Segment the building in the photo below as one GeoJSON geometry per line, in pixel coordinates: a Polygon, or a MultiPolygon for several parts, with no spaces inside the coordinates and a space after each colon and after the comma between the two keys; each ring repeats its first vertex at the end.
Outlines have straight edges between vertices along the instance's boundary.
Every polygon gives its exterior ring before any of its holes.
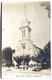
{"type": "Polygon", "coordinates": [[[40,49],[37,47],[35,46],[37,45],[34,45],[32,40],[31,39],[31,33],[32,29],[30,27],[30,20],[29,22],[27,16],[26,11],[26,7],[24,5],[24,17],[22,23],[21,22],[22,26],[19,28],[21,31],[21,39],[19,41],[19,45],[17,46],[16,44],[17,48],[15,52],[15,56],[30,55],[31,56],[35,54],[37,54],[40,49]]]}

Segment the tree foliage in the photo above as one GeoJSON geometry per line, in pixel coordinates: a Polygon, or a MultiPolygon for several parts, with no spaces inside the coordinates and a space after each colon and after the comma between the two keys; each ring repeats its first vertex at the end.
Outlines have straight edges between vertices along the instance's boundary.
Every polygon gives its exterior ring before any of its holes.
{"type": "Polygon", "coordinates": [[[16,57],[14,57],[14,59],[18,64],[18,69],[23,59],[20,55],[20,57],[18,56],[16,57]]]}
{"type": "Polygon", "coordinates": [[[25,57],[24,55],[24,61],[28,66],[28,64],[30,60],[30,55],[26,55],[25,57]]]}
{"type": "Polygon", "coordinates": [[[37,53],[39,55],[35,56],[32,56],[32,60],[36,62],[37,62],[38,65],[39,61],[42,65],[42,68],[48,68],[52,65],[50,65],[51,63],[51,54],[50,50],[51,52],[50,47],[50,42],[49,40],[48,44],[45,45],[43,49],[40,49],[39,54],[37,53]]]}
{"type": "Polygon", "coordinates": [[[50,66],[51,62],[51,47],[50,42],[49,40],[48,44],[46,44],[44,48],[43,47],[44,54],[43,58],[44,56],[43,62],[47,63],[46,64],[46,66],[48,69],[51,65],[50,66]]]}
{"type": "Polygon", "coordinates": [[[10,60],[12,60],[12,49],[9,47],[5,47],[7,48],[4,48],[2,52],[3,54],[3,59],[10,60]]]}
{"type": "Polygon", "coordinates": [[[12,65],[12,53],[16,51],[14,50],[12,50],[11,47],[7,47],[3,49],[2,52],[3,64],[4,62],[4,60],[7,66],[12,65]]]}

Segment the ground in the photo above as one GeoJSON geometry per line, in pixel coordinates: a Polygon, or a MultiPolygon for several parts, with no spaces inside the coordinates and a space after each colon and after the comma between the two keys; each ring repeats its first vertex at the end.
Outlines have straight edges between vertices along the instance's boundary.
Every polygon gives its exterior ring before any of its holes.
{"type": "Polygon", "coordinates": [[[2,67],[2,77],[5,78],[10,78],[23,77],[21,76],[26,77],[40,77],[47,78],[51,78],[51,70],[50,69],[46,69],[38,71],[32,71],[32,68],[28,68],[28,71],[26,68],[25,70],[21,69],[21,70],[16,67],[12,68],[14,67],[8,67],[10,68],[6,67],[2,67]]]}

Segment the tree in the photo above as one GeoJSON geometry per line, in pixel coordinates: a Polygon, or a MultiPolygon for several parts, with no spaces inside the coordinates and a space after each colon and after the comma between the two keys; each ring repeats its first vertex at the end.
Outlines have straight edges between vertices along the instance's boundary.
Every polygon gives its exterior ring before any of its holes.
{"type": "Polygon", "coordinates": [[[49,40],[48,44],[45,45],[43,49],[39,49],[39,53],[38,51],[36,56],[34,56],[36,55],[32,56],[32,60],[36,62],[37,62],[37,69],[38,67],[38,63],[41,63],[43,69],[44,68],[50,68],[51,66],[51,54],[50,50],[51,52],[50,47],[51,49],[50,45],[50,41],[49,40]]]}
{"type": "Polygon", "coordinates": [[[42,68],[46,68],[50,67],[50,63],[51,59],[50,54],[50,42],[47,42],[49,43],[45,45],[43,49],[44,50],[40,50],[40,55],[38,55],[38,57],[40,60],[42,64],[42,68]]]}
{"type": "Polygon", "coordinates": [[[20,56],[21,57],[18,56],[16,57],[14,57],[14,59],[18,64],[18,69],[20,65],[23,60],[24,59],[20,56]]]}
{"type": "Polygon", "coordinates": [[[12,53],[15,51],[10,48],[12,47],[7,47],[2,50],[2,54],[3,60],[5,60],[7,66],[12,65],[12,53]]]}
{"type": "Polygon", "coordinates": [[[39,62],[42,64],[42,68],[49,68],[51,65],[50,66],[51,62],[51,58],[50,53],[51,55],[50,48],[50,40],[44,47],[43,49],[40,49],[39,54],[35,57],[34,58],[34,59],[37,63],[37,67],[39,62]]]}
{"type": "Polygon", "coordinates": [[[24,56],[24,64],[25,62],[28,66],[28,64],[30,60],[30,56],[29,55],[25,55],[27,56],[24,56]]]}
{"type": "Polygon", "coordinates": [[[39,62],[41,67],[42,59],[43,50],[39,48],[39,50],[36,55],[32,56],[32,60],[36,62],[37,62],[37,68],[39,68],[39,64],[38,66],[39,62]]]}
{"type": "Polygon", "coordinates": [[[51,49],[50,45],[50,41],[49,40],[48,44],[45,45],[43,49],[44,53],[44,58],[43,62],[47,63],[46,64],[46,68],[47,68],[51,67],[50,63],[51,65],[51,54],[50,50],[51,52],[50,47],[51,49]]]}

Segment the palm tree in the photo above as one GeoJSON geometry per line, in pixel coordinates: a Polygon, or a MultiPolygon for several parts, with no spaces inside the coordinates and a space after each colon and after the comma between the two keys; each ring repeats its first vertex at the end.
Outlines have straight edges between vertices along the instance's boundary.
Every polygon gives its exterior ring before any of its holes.
{"type": "Polygon", "coordinates": [[[16,59],[14,56],[14,60],[18,63],[18,69],[20,65],[23,60],[24,59],[20,56],[21,57],[17,56],[16,59]]]}

